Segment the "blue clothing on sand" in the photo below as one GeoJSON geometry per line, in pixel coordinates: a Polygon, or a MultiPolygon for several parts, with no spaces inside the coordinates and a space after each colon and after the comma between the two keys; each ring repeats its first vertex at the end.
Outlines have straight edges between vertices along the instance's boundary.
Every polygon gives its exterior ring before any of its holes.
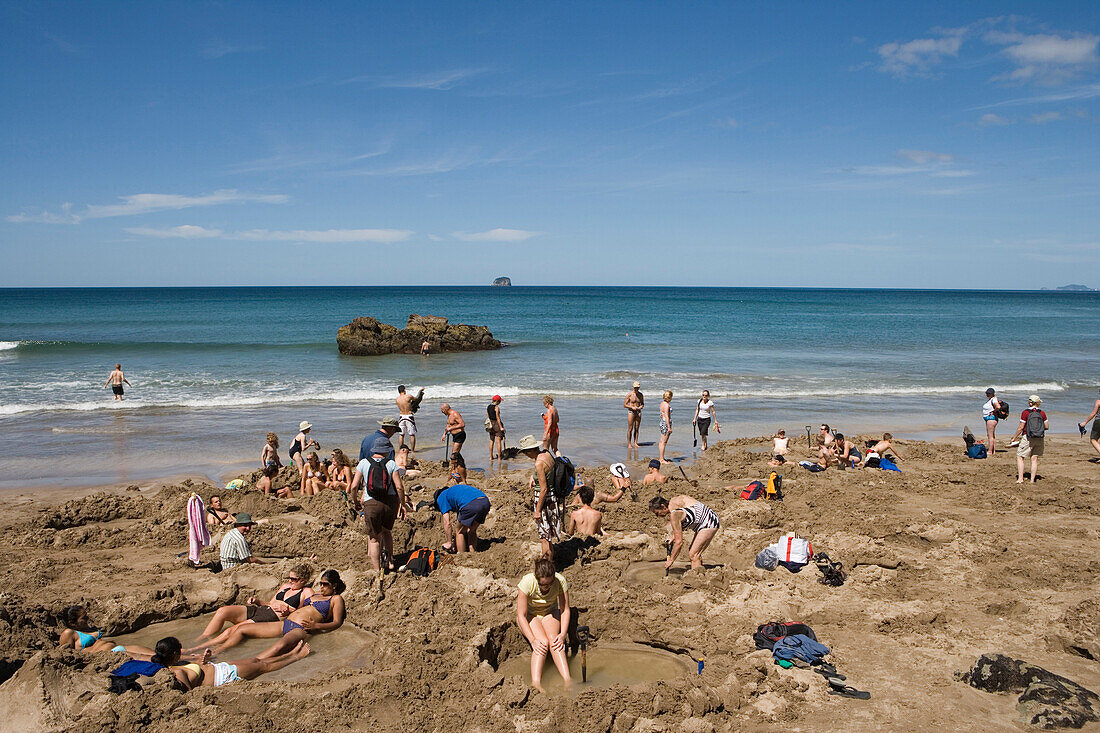
{"type": "Polygon", "coordinates": [[[776,641],[773,650],[773,655],[776,660],[786,659],[787,660],[798,659],[811,664],[821,660],[826,655],[831,652],[828,648],[807,636],[801,634],[783,637],[776,641]]]}
{"type": "Polygon", "coordinates": [[[136,660],[129,660],[110,673],[113,676],[125,677],[131,674],[138,674],[144,676],[153,676],[165,666],[148,661],[136,660]]]}
{"type": "Polygon", "coordinates": [[[883,470],[889,470],[899,472],[901,472],[900,468],[888,458],[884,455],[880,460],[879,464],[879,468],[883,470]]]}
{"type": "Polygon", "coordinates": [[[456,484],[442,491],[438,498],[437,505],[441,513],[456,512],[462,507],[474,500],[480,498],[487,498],[483,492],[470,485],[462,484],[456,484]]]}

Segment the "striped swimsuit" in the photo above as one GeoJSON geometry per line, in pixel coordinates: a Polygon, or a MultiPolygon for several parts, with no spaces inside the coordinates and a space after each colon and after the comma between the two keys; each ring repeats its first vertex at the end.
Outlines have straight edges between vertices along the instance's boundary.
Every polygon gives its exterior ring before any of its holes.
{"type": "Polygon", "coordinates": [[[691,507],[686,507],[682,509],[684,516],[682,523],[682,530],[691,529],[697,533],[702,530],[707,529],[718,529],[720,525],[717,515],[708,507],[700,502],[698,502],[691,507]]]}

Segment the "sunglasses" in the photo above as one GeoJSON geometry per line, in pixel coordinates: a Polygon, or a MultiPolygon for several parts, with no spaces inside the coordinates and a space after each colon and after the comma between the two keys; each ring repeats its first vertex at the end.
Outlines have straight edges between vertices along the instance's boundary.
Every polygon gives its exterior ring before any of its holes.
{"type": "Polygon", "coordinates": [[[287,580],[291,582],[300,582],[302,579],[298,577],[292,576],[287,576],[286,579],[287,580]]]}
{"type": "Polygon", "coordinates": [[[325,586],[332,587],[331,583],[327,581],[320,580],[315,583],[315,585],[320,586],[325,586]]]}

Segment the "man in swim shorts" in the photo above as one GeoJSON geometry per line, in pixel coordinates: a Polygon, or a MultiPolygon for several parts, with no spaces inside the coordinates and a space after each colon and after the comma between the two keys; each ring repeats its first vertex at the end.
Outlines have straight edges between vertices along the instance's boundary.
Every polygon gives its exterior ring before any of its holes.
{"type": "Polygon", "coordinates": [[[443,517],[444,533],[448,541],[442,546],[446,551],[465,552],[477,552],[477,530],[484,522],[490,510],[490,503],[488,497],[475,487],[465,484],[459,483],[435,492],[434,500],[443,517]],[[449,516],[452,512],[456,514],[457,526],[453,532],[449,516]]]}
{"type": "Polygon", "coordinates": [[[115,368],[110,374],[103,388],[111,386],[115,401],[122,401],[124,392],[123,383],[132,387],[131,383],[126,379],[120,364],[116,363],[115,368]]]}
{"type": "Polygon", "coordinates": [[[465,423],[458,411],[453,409],[448,403],[441,404],[441,411],[447,418],[444,435],[441,442],[445,442],[448,434],[450,435],[452,444],[451,452],[452,456],[461,454],[461,450],[467,436],[465,430],[465,423]]]}
{"type": "Polygon", "coordinates": [[[424,395],[424,388],[420,389],[415,397],[407,394],[405,385],[398,385],[398,396],[395,401],[399,410],[398,423],[401,435],[400,443],[409,445],[411,451],[415,451],[416,437],[416,427],[414,413],[418,410],[424,395]]]}
{"type": "Polygon", "coordinates": [[[623,407],[628,411],[627,420],[627,436],[628,448],[638,448],[638,438],[641,421],[641,413],[644,408],[644,396],[640,389],[640,382],[634,381],[632,391],[624,398],[623,407]]]}

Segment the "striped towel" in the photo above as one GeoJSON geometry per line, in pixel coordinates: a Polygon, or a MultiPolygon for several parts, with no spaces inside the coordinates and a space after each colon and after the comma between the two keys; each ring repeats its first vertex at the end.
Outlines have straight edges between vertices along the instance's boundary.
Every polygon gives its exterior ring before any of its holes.
{"type": "Polygon", "coordinates": [[[200,552],[202,548],[211,545],[210,535],[205,522],[205,508],[203,500],[196,494],[192,494],[188,501],[187,506],[189,553],[189,559],[193,565],[198,565],[200,560],[200,552]]]}

